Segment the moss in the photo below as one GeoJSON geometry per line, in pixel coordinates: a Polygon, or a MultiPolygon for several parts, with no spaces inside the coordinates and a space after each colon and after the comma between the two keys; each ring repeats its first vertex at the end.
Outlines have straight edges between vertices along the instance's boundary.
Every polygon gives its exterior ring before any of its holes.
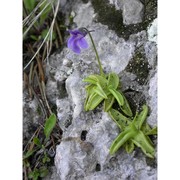
{"type": "Polygon", "coordinates": [[[126,71],[134,73],[137,76],[137,80],[140,85],[143,85],[146,81],[147,77],[148,79],[149,71],[149,65],[143,52],[139,49],[138,48],[135,52],[135,54],[132,60],[131,60],[126,68],[126,71]]]}
{"type": "Polygon", "coordinates": [[[123,24],[123,20],[122,11],[120,10],[116,10],[114,5],[109,5],[108,0],[92,0],[92,4],[96,13],[98,14],[98,18],[97,16],[98,21],[105,25],[107,25],[109,28],[110,29],[115,31],[118,36],[123,38],[127,40],[131,34],[134,34],[138,32],[146,29],[150,22],[152,22],[157,16],[157,0],[152,0],[146,1],[148,0],[141,1],[144,5],[144,19],[142,23],[140,23],[132,25],[125,25],[123,24]]]}

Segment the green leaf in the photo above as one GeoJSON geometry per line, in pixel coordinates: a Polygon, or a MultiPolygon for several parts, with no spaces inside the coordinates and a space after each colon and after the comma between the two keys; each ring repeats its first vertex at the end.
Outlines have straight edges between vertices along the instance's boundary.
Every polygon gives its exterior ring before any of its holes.
{"type": "Polygon", "coordinates": [[[108,112],[110,116],[120,128],[122,130],[124,130],[126,126],[130,123],[130,119],[121,114],[120,112],[112,108],[108,111],[108,112]]]}
{"type": "Polygon", "coordinates": [[[137,116],[136,121],[138,127],[136,128],[141,129],[142,126],[147,117],[148,112],[148,108],[145,104],[144,106],[143,104],[141,113],[137,116]]]}
{"type": "Polygon", "coordinates": [[[128,129],[126,130],[121,133],[120,134],[113,142],[110,148],[110,152],[111,156],[113,154],[124,144],[136,134],[136,131],[133,131],[131,128],[130,130],[128,129]]]}
{"type": "Polygon", "coordinates": [[[108,76],[108,84],[107,82],[108,86],[109,87],[114,89],[118,89],[117,88],[119,84],[119,78],[117,74],[115,73],[110,73],[108,76]]]}
{"type": "Polygon", "coordinates": [[[38,41],[38,37],[34,35],[30,35],[31,39],[36,40],[34,41],[38,41]]]}
{"type": "Polygon", "coordinates": [[[88,100],[85,106],[85,110],[88,111],[88,110],[92,110],[98,106],[96,105],[99,105],[104,98],[100,96],[96,93],[94,93],[90,95],[88,100]]]}
{"type": "Polygon", "coordinates": [[[146,123],[144,124],[143,124],[141,129],[144,134],[147,135],[157,135],[157,127],[154,127],[152,130],[151,127],[146,123]]]}
{"type": "Polygon", "coordinates": [[[23,165],[28,168],[30,167],[30,164],[27,159],[25,159],[27,160],[23,159],[23,165]]]}
{"type": "Polygon", "coordinates": [[[44,22],[48,17],[48,16],[52,9],[51,4],[51,3],[48,5],[47,4],[48,4],[48,2],[50,1],[46,0],[46,3],[43,4],[40,8],[41,12],[42,10],[44,11],[42,13],[40,17],[40,24],[41,26],[44,22]],[[45,7],[46,5],[48,6],[47,7],[45,8],[45,7]],[[44,8],[46,9],[43,10],[43,8],[44,8]]]}
{"type": "Polygon", "coordinates": [[[95,88],[95,85],[93,84],[88,84],[90,85],[85,86],[85,88],[87,92],[87,94],[91,94],[91,92],[94,86],[95,88]]]}
{"type": "MultiPolygon", "coordinates": [[[[42,39],[46,39],[45,38],[49,30],[48,29],[44,29],[41,34],[42,39]]],[[[50,34],[50,32],[47,38],[48,41],[50,39],[48,38],[50,34]]]]}
{"type": "Polygon", "coordinates": [[[107,96],[108,98],[104,100],[104,111],[107,112],[109,111],[113,104],[115,100],[114,96],[111,94],[107,96]]]}
{"type": "Polygon", "coordinates": [[[149,135],[157,135],[157,127],[154,127],[154,128],[150,130],[146,133],[144,134],[149,135]]]}
{"type": "Polygon", "coordinates": [[[33,139],[34,144],[35,144],[39,147],[40,147],[41,149],[42,145],[40,141],[39,138],[35,137],[33,139]]]}
{"type": "MultiPolygon", "coordinates": [[[[42,39],[45,39],[47,34],[49,30],[50,29],[44,29],[41,34],[42,39]]],[[[52,34],[52,39],[53,41],[56,37],[56,35],[54,31],[52,34]]],[[[49,34],[47,37],[46,41],[49,41],[50,39],[50,31],[49,34]]]]}
{"type": "Polygon", "coordinates": [[[143,131],[143,133],[147,134],[150,130],[151,132],[151,128],[147,123],[143,123],[142,128],[141,126],[141,130],[143,131]]]}
{"type": "Polygon", "coordinates": [[[83,79],[83,82],[86,82],[96,85],[97,81],[90,77],[91,75],[83,79]]]}
{"type": "Polygon", "coordinates": [[[127,153],[131,153],[134,149],[134,143],[130,140],[128,140],[125,144],[125,148],[127,153]]]}
{"type": "Polygon", "coordinates": [[[39,170],[35,168],[36,169],[28,174],[28,178],[35,180],[38,180],[39,174],[40,176],[39,170]]]}
{"type": "Polygon", "coordinates": [[[91,84],[90,84],[85,87],[86,91],[86,98],[85,102],[84,107],[86,107],[86,105],[89,99],[90,95],[94,93],[93,87],[94,89],[95,85],[91,84]]]}
{"type": "Polygon", "coordinates": [[[42,160],[42,161],[45,165],[46,162],[50,162],[50,158],[45,154],[45,155],[42,160]]]}
{"type": "Polygon", "coordinates": [[[101,86],[100,86],[98,82],[96,87],[94,87],[94,92],[95,92],[101,96],[102,97],[106,99],[107,99],[107,95],[106,94],[103,90],[101,86]]]}
{"type": "Polygon", "coordinates": [[[30,12],[34,9],[36,4],[36,0],[24,0],[24,4],[26,9],[30,12]]]}
{"type": "Polygon", "coordinates": [[[123,93],[120,94],[123,96],[124,102],[123,106],[120,106],[121,109],[126,115],[131,117],[133,115],[130,107],[128,102],[126,98],[123,94],[123,93]]]}
{"type": "Polygon", "coordinates": [[[124,98],[123,97],[117,90],[113,89],[109,89],[109,90],[115,98],[117,101],[119,105],[119,106],[123,106],[124,104],[124,98]]]}
{"type": "Polygon", "coordinates": [[[49,172],[47,168],[43,166],[43,168],[42,166],[39,170],[39,174],[41,175],[38,175],[42,178],[47,176],[49,172]]]}
{"type": "Polygon", "coordinates": [[[138,133],[132,140],[135,145],[141,148],[141,149],[148,157],[153,158],[154,158],[154,155],[155,151],[153,146],[151,145],[153,144],[149,138],[148,137],[147,135],[146,137],[142,131],[139,131],[138,133]]]}
{"type": "Polygon", "coordinates": [[[82,80],[84,81],[82,82],[86,82],[96,85],[97,81],[89,77],[86,78],[82,80]]]}
{"type": "Polygon", "coordinates": [[[27,159],[28,158],[34,154],[35,150],[28,150],[27,152],[23,157],[23,159],[27,159]]]}
{"type": "Polygon", "coordinates": [[[44,133],[47,139],[48,139],[52,131],[55,126],[56,122],[56,115],[55,114],[51,114],[49,118],[46,120],[44,129],[44,133]]]}
{"type": "Polygon", "coordinates": [[[107,86],[107,82],[108,82],[106,78],[102,76],[93,74],[94,75],[90,75],[82,81],[87,82],[97,85],[98,82],[101,86],[103,88],[107,86]]]}

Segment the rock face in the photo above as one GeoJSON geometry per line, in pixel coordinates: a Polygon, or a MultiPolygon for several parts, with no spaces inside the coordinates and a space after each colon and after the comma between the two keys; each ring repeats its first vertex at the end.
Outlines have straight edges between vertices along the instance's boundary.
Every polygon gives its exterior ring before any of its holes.
{"type": "Polygon", "coordinates": [[[150,26],[149,25],[148,32],[148,40],[151,41],[158,43],[157,42],[157,19],[154,19],[154,20],[150,26]]]}
{"type": "Polygon", "coordinates": [[[116,0],[109,0],[109,3],[115,6],[116,10],[122,10],[123,14],[122,12],[123,18],[123,23],[126,25],[141,23],[143,21],[144,5],[143,6],[142,1],[138,0],[120,0],[122,1],[116,0]]]}
{"type": "MultiPolygon", "coordinates": [[[[157,179],[156,159],[152,160],[148,159],[137,147],[131,154],[127,154],[123,148],[112,156],[109,153],[109,148],[112,142],[119,133],[119,129],[109,116],[103,110],[100,105],[96,110],[88,112],[84,112],[85,90],[85,84],[81,81],[89,75],[99,73],[99,71],[95,56],[89,37],[85,36],[90,48],[85,50],[79,55],[75,54],[66,47],[58,54],[52,55],[47,66],[46,71],[48,79],[47,84],[47,91],[48,99],[57,106],[57,113],[59,124],[63,131],[63,137],[62,141],[57,147],[56,151],[55,164],[57,171],[60,180],[72,180],[76,179],[81,180],[95,180],[126,179],[153,180],[157,179]]],[[[73,4],[72,9],[77,15],[74,19],[74,23],[79,27],[85,27],[91,30],[96,30],[92,33],[105,73],[114,72],[118,74],[121,80],[122,88],[134,112],[138,109],[145,103],[150,107],[148,121],[151,126],[156,126],[157,122],[157,62],[157,53],[156,42],[149,39],[151,31],[147,29],[131,34],[127,40],[118,36],[114,31],[109,29],[106,25],[96,22],[96,16],[90,1],[87,3],[77,2],[80,4],[73,4]]],[[[142,21],[141,16],[143,9],[143,5],[138,0],[124,1],[123,5],[117,3],[121,1],[110,1],[111,5],[116,2],[116,6],[120,6],[123,10],[124,23],[131,24],[142,21]],[[133,15],[127,14],[128,10],[135,14],[132,21],[128,18],[133,15]]],[[[157,144],[156,139],[154,139],[155,147],[157,144]]]]}
{"type": "Polygon", "coordinates": [[[142,22],[143,14],[144,7],[142,3],[138,0],[124,0],[123,9],[122,7],[123,13],[123,20],[124,24],[128,25],[130,24],[134,24],[142,22]]]}

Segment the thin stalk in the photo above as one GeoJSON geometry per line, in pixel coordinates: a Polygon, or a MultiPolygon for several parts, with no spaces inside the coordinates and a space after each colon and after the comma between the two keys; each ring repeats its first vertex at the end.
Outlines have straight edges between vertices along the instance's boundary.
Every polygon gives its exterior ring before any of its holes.
{"type": "Polygon", "coordinates": [[[29,15],[25,17],[27,18],[23,19],[23,26],[27,25],[27,22],[28,24],[30,20],[28,19],[31,19],[34,15],[35,17],[35,14],[38,9],[39,8],[45,3],[47,2],[46,1],[40,2],[39,2],[29,15]]]}
{"type": "Polygon", "coordinates": [[[23,89],[27,89],[26,88],[28,89],[29,85],[28,76],[24,71],[23,75],[23,79],[24,85],[23,89]]]}
{"type": "Polygon", "coordinates": [[[57,34],[58,34],[61,46],[63,45],[63,41],[61,33],[58,25],[57,21],[55,21],[56,31],[57,29],[57,34]]]}
{"type": "Polygon", "coordinates": [[[43,80],[41,83],[42,84],[42,88],[45,102],[47,107],[50,114],[52,114],[52,112],[47,99],[45,91],[45,84],[43,80]]]}
{"type": "Polygon", "coordinates": [[[23,166],[24,176],[24,180],[28,180],[26,169],[25,165],[23,166]]]}
{"type": "Polygon", "coordinates": [[[34,61],[31,65],[30,69],[29,78],[29,83],[28,87],[29,93],[31,100],[33,98],[32,93],[31,87],[33,83],[32,81],[33,79],[33,75],[34,61]]]}
{"type": "MultiPolygon", "coordinates": [[[[47,53],[47,58],[49,55],[51,50],[52,44],[52,37],[51,39],[52,35],[53,29],[55,21],[57,14],[59,8],[60,0],[58,0],[56,7],[54,16],[50,27],[49,30],[46,35],[43,41],[34,55],[26,65],[23,69],[24,70],[29,66],[39,52],[42,47],[46,41],[49,35],[50,35],[50,40],[51,38],[50,43],[50,48],[48,52],[47,53]]],[[[37,17],[36,18],[33,22],[35,23],[36,19],[38,19],[37,17]]],[[[38,14],[37,16],[39,15],[40,17],[41,13],[40,15],[38,14]]],[[[42,14],[42,11],[41,12],[42,14]]]]}
{"type": "Polygon", "coordinates": [[[92,37],[90,33],[91,32],[86,29],[86,31],[87,31],[92,43],[96,56],[98,62],[100,73],[100,75],[104,76],[104,74],[100,60],[97,50],[92,37]]]}
{"type": "Polygon", "coordinates": [[[33,88],[34,87],[31,87],[32,91],[33,94],[35,98],[38,102],[39,105],[41,109],[41,112],[43,113],[43,117],[45,120],[48,116],[47,112],[46,111],[45,104],[44,106],[43,102],[38,96],[35,92],[33,88]]]}
{"type": "Polygon", "coordinates": [[[46,59],[45,58],[47,46],[45,46],[43,51],[42,60],[46,59]]]}

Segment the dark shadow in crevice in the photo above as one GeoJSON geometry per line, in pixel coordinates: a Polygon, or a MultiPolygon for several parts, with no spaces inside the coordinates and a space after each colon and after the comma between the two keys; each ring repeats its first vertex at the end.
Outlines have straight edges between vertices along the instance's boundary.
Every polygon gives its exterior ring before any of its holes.
{"type": "Polygon", "coordinates": [[[96,165],[96,170],[95,168],[96,172],[101,171],[101,166],[98,162],[96,165]]]}
{"type": "Polygon", "coordinates": [[[86,140],[86,136],[88,132],[85,130],[84,129],[81,133],[81,140],[84,141],[86,140]]]}

